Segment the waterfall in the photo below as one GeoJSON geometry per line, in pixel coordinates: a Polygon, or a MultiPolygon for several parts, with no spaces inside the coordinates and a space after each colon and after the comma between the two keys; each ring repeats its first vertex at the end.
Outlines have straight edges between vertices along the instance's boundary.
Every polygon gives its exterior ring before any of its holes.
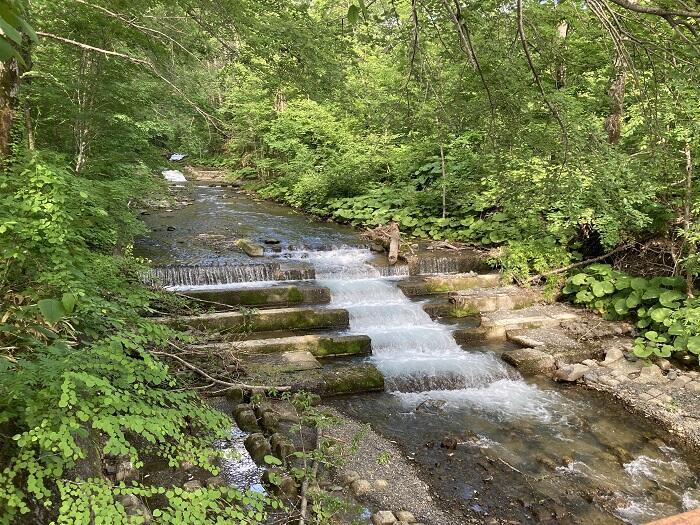
{"type": "Polygon", "coordinates": [[[418,392],[469,389],[483,387],[500,380],[517,379],[517,375],[493,354],[488,352],[465,352],[454,340],[449,327],[434,322],[418,303],[410,301],[397,287],[393,280],[382,278],[381,271],[368,263],[372,256],[368,250],[356,249],[346,249],[330,252],[309,253],[308,260],[315,265],[317,279],[331,290],[331,307],[348,309],[351,332],[371,336],[373,351],[372,360],[385,376],[387,389],[394,392],[418,392]]]}
{"type": "Polygon", "coordinates": [[[146,275],[144,279],[148,284],[158,284],[174,291],[182,291],[194,288],[211,287],[220,287],[233,284],[258,282],[263,283],[275,282],[283,280],[306,280],[315,278],[314,267],[298,265],[288,267],[275,263],[262,263],[260,264],[244,264],[198,265],[177,265],[157,267],[152,268],[146,275]]]}

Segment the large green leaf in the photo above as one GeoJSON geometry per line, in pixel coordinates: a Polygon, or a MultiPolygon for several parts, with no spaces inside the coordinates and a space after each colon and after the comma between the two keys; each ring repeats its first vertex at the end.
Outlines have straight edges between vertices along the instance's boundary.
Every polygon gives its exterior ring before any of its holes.
{"type": "Polygon", "coordinates": [[[44,299],[37,302],[38,306],[42,315],[47,322],[51,324],[55,323],[65,316],[66,312],[61,302],[56,299],[44,299]]]}
{"type": "Polygon", "coordinates": [[[603,281],[601,282],[594,282],[591,287],[593,294],[597,297],[602,297],[608,294],[612,294],[615,290],[613,284],[609,281],[603,281]]]}
{"type": "Polygon", "coordinates": [[[641,294],[637,291],[633,292],[627,297],[626,302],[627,307],[631,309],[637,306],[641,303],[641,294]]]}
{"type": "Polygon", "coordinates": [[[630,283],[630,284],[632,288],[633,289],[638,291],[646,289],[648,286],[648,282],[646,279],[642,278],[633,278],[630,283]]]}
{"type": "Polygon", "coordinates": [[[681,304],[677,302],[685,297],[685,295],[679,291],[673,290],[662,292],[659,297],[659,302],[664,306],[668,308],[678,308],[681,304]]]}
{"type": "Polygon", "coordinates": [[[650,316],[654,321],[658,323],[662,323],[672,312],[672,310],[668,308],[660,307],[662,308],[656,308],[650,311],[650,316]]]}
{"type": "Polygon", "coordinates": [[[585,284],[588,277],[589,276],[585,273],[578,273],[571,278],[571,282],[575,285],[579,286],[585,284]]]}
{"type": "Polygon", "coordinates": [[[688,338],[687,344],[687,348],[689,352],[694,353],[692,354],[700,355],[700,336],[693,336],[688,338]]]}

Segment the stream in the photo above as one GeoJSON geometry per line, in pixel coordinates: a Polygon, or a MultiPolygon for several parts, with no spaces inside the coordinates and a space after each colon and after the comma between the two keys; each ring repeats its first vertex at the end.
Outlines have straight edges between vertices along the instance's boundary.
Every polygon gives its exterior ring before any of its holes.
{"type": "MultiPolygon", "coordinates": [[[[350,314],[349,333],[370,335],[374,354],[367,358],[386,375],[386,393],[354,396],[333,400],[330,404],[398,444],[419,467],[442,503],[473,517],[513,519],[523,522],[543,522],[556,515],[558,523],[643,523],[700,506],[700,468],[695,458],[681,452],[642,419],[631,415],[609,399],[580,388],[560,385],[542,378],[524,378],[498,356],[508,349],[507,343],[463,348],[451,336],[458,320],[432,320],[423,309],[421,301],[407,298],[396,285],[401,275],[386,276],[371,263],[377,256],[363,246],[355,232],[341,226],[311,221],[304,215],[224,189],[192,185],[188,190],[195,203],[180,210],[155,212],[143,217],[152,233],[138,242],[136,252],[160,265],[188,264],[190,269],[169,276],[173,287],[237,285],[242,278],[225,278],[239,264],[251,265],[250,259],[236,252],[226,240],[245,236],[259,243],[270,238],[280,242],[255,264],[309,264],[315,269],[316,281],[332,290],[330,308],[345,308],[350,314]],[[447,436],[458,444],[455,448],[442,446],[447,436]],[[207,280],[200,277],[207,271],[214,274],[207,280]]],[[[261,273],[255,280],[269,283],[273,273],[261,273]]]]}

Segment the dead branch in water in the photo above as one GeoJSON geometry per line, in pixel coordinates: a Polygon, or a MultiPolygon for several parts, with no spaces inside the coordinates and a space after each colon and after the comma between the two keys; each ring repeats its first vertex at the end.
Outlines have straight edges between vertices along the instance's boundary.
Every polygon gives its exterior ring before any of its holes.
{"type": "Polygon", "coordinates": [[[381,244],[388,253],[388,260],[390,265],[394,265],[398,259],[401,240],[400,239],[400,231],[398,223],[394,222],[387,225],[378,226],[372,229],[366,231],[361,235],[364,238],[381,244]]]}

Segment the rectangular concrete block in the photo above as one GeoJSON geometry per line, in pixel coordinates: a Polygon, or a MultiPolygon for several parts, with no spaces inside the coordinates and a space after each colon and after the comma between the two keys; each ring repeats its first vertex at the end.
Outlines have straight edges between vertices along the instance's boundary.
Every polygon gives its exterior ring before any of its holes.
{"type": "Polygon", "coordinates": [[[161,322],[178,329],[184,330],[191,328],[202,330],[208,330],[229,331],[238,333],[276,331],[288,330],[335,329],[347,328],[349,324],[348,310],[338,309],[281,308],[266,310],[254,310],[246,313],[236,312],[226,312],[206,314],[195,316],[182,316],[162,319],[161,322]]]}
{"type": "Polygon", "coordinates": [[[279,305],[289,306],[297,304],[322,304],[330,302],[330,290],[324,287],[305,285],[301,286],[293,285],[282,286],[239,288],[229,288],[186,291],[183,295],[213,303],[214,308],[218,305],[237,306],[268,306],[279,305]]]}

